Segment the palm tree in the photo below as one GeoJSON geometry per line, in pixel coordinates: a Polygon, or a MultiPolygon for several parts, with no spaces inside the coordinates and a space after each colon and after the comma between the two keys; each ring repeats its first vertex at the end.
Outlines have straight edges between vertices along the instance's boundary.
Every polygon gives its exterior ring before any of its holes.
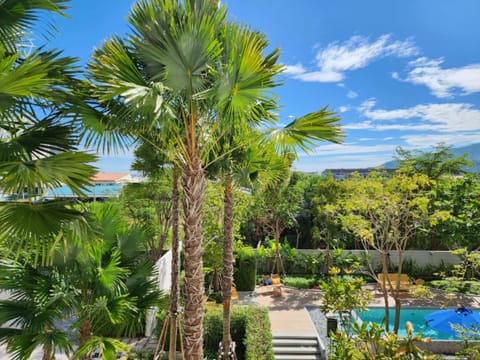
{"type": "MultiPolygon", "coordinates": [[[[187,345],[187,357],[194,359],[203,357],[202,299],[204,282],[202,268],[202,210],[205,187],[205,160],[219,145],[221,138],[227,134],[227,129],[233,128],[240,134],[247,125],[275,121],[273,114],[277,107],[274,95],[270,93],[270,89],[278,85],[273,79],[282,69],[277,63],[279,54],[278,49],[263,55],[268,45],[264,35],[227,22],[225,7],[217,7],[216,3],[197,0],[176,1],[172,0],[142,0],[134,6],[129,18],[133,34],[125,39],[113,38],[95,53],[90,66],[90,74],[93,84],[93,97],[98,103],[103,121],[109,129],[119,129],[140,138],[145,130],[158,132],[174,146],[156,146],[175,150],[170,158],[182,171],[184,222],[185,270],[185,330],[187,345]]],[[[281,136],[288,140],[287,133],[298,138],[305,129],[299,130],[292,126],[283,132],[269,132],[270,139],[281,136]]],[[[301,123],[312,132],[321,132],[313,114],[301,123]]],[[[323,121],[323,129],[330,127],[323,121]]],[[[229,153],[222,150],[218,155],[229,153]]]]}
{"type": "Polygon", "coordinates": [[[42,360],[52,360],[56,351],[62,351],[68,354],[73,349],[67,331],[61,329],[58,325],[59,321],[65,319],[65,311],[69,310],[71,289],[65,286],[66,282],[62,281],[62,274],[52,267],[33,267],[27,262],[15,262],[6,258],[0,265],[0,289],[8,291],[10,295],[8,299],[0,300],[0,342],[7,344],[7,352],[12,355],[14,359],[28,360],[35,348],[40,347],[44,350],[42,360]]]}
{"type": "MultiPolygon", "coordinates": [[[[28,359],[35,347],[42,346],[44,350],[44,359],[51,359],[56,350],[62,350],[68,353],[72,350],[72,337],[78,337],[79,347],[73,356],[84,359],[96,348],[104,347],[107,352],[113,344],[119,350],[125,350],[125,346],[110,338],[123,336],[136,337],[144,333],[147,309],[159,305],[159,293],[151,279],[154,267],[145,250],[145,242],[155,234],[145,229],[125,224],[121,217],[120,209],[109,204],[94,204],[91,210],[94,216],[90,219],[97,237],[89,239],[81,238],[65,240],[65,246],[58,246],[51,265],[32,267],[27,260],[23,262],[4,261],[1,265],[0,288],[10,291],[12,299],[0,301],[0,322],[3,326],[0,332],[0,341],[7,343],[7,350],[19,359],[28,359]],[[66,324],[70,323],[70,328],[62,331],[58,326],[59,320],[64,320],[66,324]],[[77,319],[72,323],[67,319],[77,319]]],[[[81,235],[69,233],[73,237],[81,235]]]]}
{"type": "Polygon", "coordinates": [[[134,337],[144,333],[144,329],[147,310],[157,304],[159,295],[153,281],[149,280],[153,272],[153,264],[149,259],[145,244],[154,234],[147,229],[132,225],[126,225],[121,216],[121,212],[119,208],[110,204],[92,204],[91,209],[95,219],[97,238],[89,241],[82,241],[80,247],[71,249],[66,253],[65,268],[69,275],[69,282],[75,286],[78,295],[75,309],[80,330],[79,339],[80,347],[88,340],[91,334],[116,337],[125,336],[134,337]]]}
{"type": "Polygon", "coordinates": [[[63,184],[68,185],[75,193],[82,193],[96,169],[87,163],[95,161],[95,156],[78,151],[79,139],[76,133],[76,127],[74,105],[76,100],[71,94],[78,81],[74,77],[76,70],[74,65],[75,59],[61,56],[59,51],[41,48],[28,51],[29,31],[39,18],[42,11],[63,15],[67,1],[55,0],[29,0],[21,1],[7,0],[0,3],[2,18],[0,22],[0,91],[2,95],[0,103],[0,190],[17,201],[1,201],[0,206],[0,240],[9,250],[24,251],[39,254],[51,249],[54,237],[50,236],[59,233],[63,224],[82,218],[82,214],[71,207],[69,203],[61,201],[38,202],[44,190],[63,184]]]}

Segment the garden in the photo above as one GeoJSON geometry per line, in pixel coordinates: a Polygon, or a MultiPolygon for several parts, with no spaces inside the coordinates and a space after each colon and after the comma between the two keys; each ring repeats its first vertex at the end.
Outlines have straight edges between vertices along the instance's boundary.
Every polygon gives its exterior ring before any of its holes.
{"type": "MultiPolygon", "coordinates": [[[[127,20],[132,33],[110,37],[95,51],[82,72],[74,60],[46,44],[27,51],[25,46],[42,20],[53,26],[55,16],[64,16],[68,1],[60,0],[0,1],[0,94],[0,289],[6,297],[0,300],[0,342],[12,359],[26,360],[39,350],[43,360],[52,360],[63,355],[73,359],[143,359],[176,358],[178,352],[187,359],[274,359],[268,309],[232,304],[235,291],[254,291],[265,276],[278,275],[285,286],[318,289],[325,310],[348,314],[344,332],[334,334],[330,358],[336,359],[398,359],[427,358],[415,343],[425,340],[410,329],[406,338],[397,337],[402,299],[398,283],[383,294],[385,300],[392,296],[396,315],[392,333],[382,327],[365,328],[350,321],[354,310],[365,308],[368,295],[362,286],[367,282],[378,283],[379,274],[407,274],[411,279],[424,278],[423,296],[428,296],[428,288],[438,288],[450,293],[479,294],[480,176],[470,172],[467,154],[457,157],[442,143],[429,151],[397,150],[397,170],[374,169],[365,177],[356,174],[341,180],[330,174],[307,174],[292,170],[300,152],[310,152],[319,141],[339,143],[344,137],[337,114],[326,106],[282,124],[278,121],[279,99],[273,91],[283,70],[277,49],[271,48],[264,34],[227,19],[227,7],[216,1],[145,0],[134,4],[127,20]],[[119,196],[102,202],[89,202],[85,194],[96,172],[97,153],[110,153],[131,147],[134,158],[132,169],[143,175],[143,181],[124,185],[119,196]],[[454,251],[459,263],[420,266],[404,257],[407,250],[454,251]],[[138,350],[123,340],[143,338],[152,309],[156,309],[156,348],[138,350]],[[172,256],[170,290],[159,291],[155,263],[169,251],[172,256]],[[75,197],[50,199],[44,195],[61,185],[71,188],[75,197]],[[359,250],[362,256],[353,256],[350,250],[359,250]],[[378,261],[372,262],[371,253],[378,254],[378,261]],[[220,306],[207,306],[211,300],[220,306]]],[[[464,356],[477,357],[479,351],[465,338],[464,356]]]]}

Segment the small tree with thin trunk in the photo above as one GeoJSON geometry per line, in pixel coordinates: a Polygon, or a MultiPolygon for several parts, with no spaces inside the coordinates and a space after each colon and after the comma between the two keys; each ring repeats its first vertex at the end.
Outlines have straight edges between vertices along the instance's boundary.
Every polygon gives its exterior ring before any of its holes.
{"type": "Polygon", "coordinates": [[[283,263],[281,257],[281,245],[280,238],[283,232],[288,228],[293,228],[297,226],[296,218],[300,211],[303,200],[301,189],[295,186],[290,180],[290,170],[286,170],[280,178],[275,182],[268,185],[267,188],[259,189],[255,194],[255,201],[252,207],[255,215],[254,221],[256,225],[262,227],[273,237],[275,244],[275,258],[272,270],[272,273],[278,273],[285,274],[283,263]]]}
{"type": "MultiPolygon", "coordinates": [[[[355,177],[345,180],[345,184],[350,190],[342,200],[341,206],[343,213],[340,217],[344,226],[352,231],[360,240],[366,250],[376,250],[380,256],[382,272],[385,276],[382,286],[385,303],[386,317],[386,330],[389,331],[389,316],[388,295],[392,296],[395,302],[395,311],[394,332],[398,333],[401,303],[400,278],[402,271],[403,256],[409,241],[422,222],[428,222],[427,208],[428,202],[422,191],[429,183],[429,179],[423,175],[406,176],[402,174],[397,174],[391,178],[386,178],[377,173],[372,173],[365,178],[355,177]],[[392,251],[396,252],[397,272],[398,276],[396,281],[390,281],[387,275],[389,273],[392,251]]],[[[370,273],[378,281],[377,273],[370,266],[370,273]]]]}

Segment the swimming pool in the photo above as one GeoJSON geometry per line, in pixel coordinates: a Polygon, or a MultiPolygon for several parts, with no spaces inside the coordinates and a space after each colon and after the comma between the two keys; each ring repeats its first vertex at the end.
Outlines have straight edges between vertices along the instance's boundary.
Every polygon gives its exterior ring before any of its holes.
{"type": "MultiPolygon", "coordinates": [[[[433,330],[426,324],[424,316],[440,309],[430,309],[408,308],[402,308],[400,315],[400,326],[398,335],[402,336],[406,336],[405,325],[405,321],[410,321],[414,328],[414,333],[415,335],[421,331],[423,337],[430,337],[434,340],[461,340],[455,336],[433,330]]],[[[373,322],[381,324],[385,316],[385,308],[367,308],[366,311],[357,313],[358,317],[364,322],[373,322]]],[[[389,327],[392,332],[393,326],[395,314],[395,310],[390,308],[389,317],[389,327]]],[[[477,312],[479,310],[473,310],[477,312]]]]}

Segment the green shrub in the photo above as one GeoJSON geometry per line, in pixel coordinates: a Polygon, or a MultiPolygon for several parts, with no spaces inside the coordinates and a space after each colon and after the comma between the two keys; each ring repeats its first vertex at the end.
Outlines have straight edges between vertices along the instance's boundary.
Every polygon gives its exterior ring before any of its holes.
{"type": "MultiPolygon", "coordinates": [[[[236,344],[236,354],[238,360],[248,359],[273,360],[272,338],[270,328],[267,309],[263,309],[254,307],[239,307],[232,307],[231,318],[231,335],[232,339],[236,344]]],[[[209,308],[205,314],[204,321],[204,345],[205,355],[207,359],[216,359],[219,345],[222,340],[222,307],[209,308]]]]}
{"type": "Polygon", "coordinates": [[[436,280],[429,282],[430,286],[449,292],[469,294],[470,295],[480,295],[480,282],[478,281],[462,280],[446,279],[444,280],[436,280]]]}
{"type": "Polygon", "coordinates": [[[268,315],[268,310],[265,308],[254,308],[252,307],[246,323],[245,338],[244,344],[246,349],[245,354],[245,360],[274,360],[274,355],[272,345],[272,337],[270,323],[268,315]]]}
{"type": "Polygon", "coordinates": [[[294,287],[300,289],[309,289],[313,287],[314,285],[318,285],[320,283],[317,279],[310,277],[291,276],[287,276],[282,278],[282,283],[288,286],[294,287]]]}
{"type": "Polygon", "coordinates": [[[256,281],[257,267],[256,260],[256,256],[253,247],[243,247],[237,254],[237,259],[236,261],[237,265],[234,270],[234,279],[237,290],[242,291],[252,291],[255,289],[256,281]]]}

